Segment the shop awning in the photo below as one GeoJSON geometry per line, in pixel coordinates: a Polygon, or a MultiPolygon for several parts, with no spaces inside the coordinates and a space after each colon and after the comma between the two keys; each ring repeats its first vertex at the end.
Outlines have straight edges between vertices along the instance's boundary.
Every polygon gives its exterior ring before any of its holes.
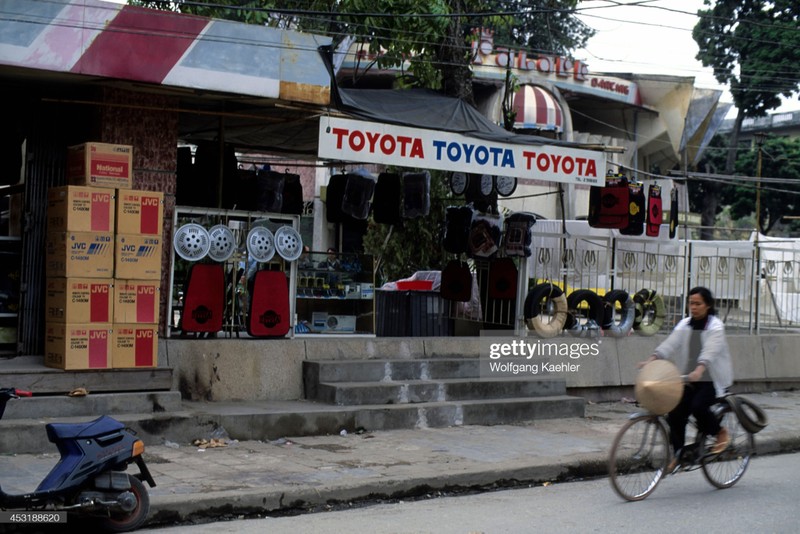
{"type": "Polygon", "coordinates": [[[534,129],[561,132],[563,128],[563,115],[561,107],[555,97],[547,90],[541,87],[533,85],[523,85],[514,96],[513,107],[516,114],[514,127],[518,129],[534,129]]]}

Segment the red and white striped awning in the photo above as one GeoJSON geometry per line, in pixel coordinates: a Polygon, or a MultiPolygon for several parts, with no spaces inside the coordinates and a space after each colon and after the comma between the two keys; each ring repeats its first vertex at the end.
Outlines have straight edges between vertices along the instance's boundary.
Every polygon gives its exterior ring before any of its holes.
{"type": "Polygon", "coordinates": [[[563,112],[556,98],[548,90],[532,85],[523,85],[514,96],[513,108],[516,112],[515,128],[522,129],[532,129],[549,130],[559,132],[563,131],[563,112]]]}

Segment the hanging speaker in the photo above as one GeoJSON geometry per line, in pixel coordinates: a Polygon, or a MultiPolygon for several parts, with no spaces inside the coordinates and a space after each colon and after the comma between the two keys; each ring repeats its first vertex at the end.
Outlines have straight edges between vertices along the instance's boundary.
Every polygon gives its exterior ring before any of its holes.
{"type": "Polygon", "coordinates": [[[281,226],[276,232],[274,236],[275,248],[278,254],[286,261],[294,261],[298,259],[302,253],[303,249],[302,239],[299,233],[293,228],[289,226],[281,226]]]}
{"type": "Polygon", "coordinates": [[[203,258],[209,253],[211,242],[208,231],[201,225],[194,223],[188,223],[178,228],[173,239],[173,245],[176,252],[182,259],[189,261],[197,261],[203,258]]]}
{"type": "Polygon", "coordinates": [[[270,230],[262,226],[255,226],[249,231],[246,244],[249,255],[259,263],[269,262],[275,254],[275,243],[273,234],[270,230]]]}
{"type": "Polygon", "coordinates": [[[233,255],[235,248],[235,239],[232,230],[223,224],[213,226],[208,232],[210,239],[210,248],[207,255],[215,262],[225,262],[233,255]]]}

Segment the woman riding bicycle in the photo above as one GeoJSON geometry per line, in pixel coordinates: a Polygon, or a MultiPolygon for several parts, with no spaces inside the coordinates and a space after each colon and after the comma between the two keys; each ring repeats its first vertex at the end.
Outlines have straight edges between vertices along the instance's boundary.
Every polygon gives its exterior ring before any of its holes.
{"type": "Polygon", "coordinates": [[[680,321],[669,336],[655,350],[653,355],[640,366],[656,359],[670,359],[688,376],[680,402],[667,416],[670,429],[670,440],[675,454],[667,469],[667,474],[677,469],[680,450],[685,444],[686,427],[690,414],[694,415],[700,431],[717,437],[711,454],[718,454],[726,449],[730,441],[727,429],[721,426],[711,410],[718,397],[724,396],[733,382],[732,360],[725,336],[724,323],[717,317],[712,293],[706,287],[694,287],[689,292],[689,308],[690,316],[680,321]]]}

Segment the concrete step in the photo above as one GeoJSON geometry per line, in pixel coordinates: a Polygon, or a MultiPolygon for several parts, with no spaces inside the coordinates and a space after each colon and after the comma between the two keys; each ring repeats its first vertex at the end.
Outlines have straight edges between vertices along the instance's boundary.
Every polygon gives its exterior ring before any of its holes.
{"type": "Polygon", "coordinates": [[[46,367],[43,356],[20,356],[0,361],[0,387],[13,387],[32,391],[36,394],[64,394],[81,387],[92,393],[134,391],[169,391],[172,387],[172,368],[111,369],[103,370],[67,371],[46,367]]]}
{"type": "Polygon", "coordinates": [[[316,387],[317,396],[313,400],[339,405],[400,404],[492,399],[523,398],[531,398],[567,394],[564,380],[540,379],[488,379],[458,378],[452,379],[361,382],[339,382],[319,383],[316,387]]]}
{"type": "Polygon", "coordinates": [[[344,382],[366,382],[440,379],[453,378],[479,378],[479,358],[447,358],[379,360],[342,360],[308,361],[303,362],[303,374],[307,398],[317,398],[316,388],[319,383],[344,382]]]}
{"type": "Polygon", "coordinates": [[[102,414],[162,413],[178,411],[182,409],[180,392],[158,391],[156,392],[144,392],[93,394],[75,397],[61,396],[37,396],[8,401],[3,420],[16,419],[30,419],[98,416],[102,414]]]}
{"type": "MultiPolygon", "coordinates": [[[[274,440],[280,438],[332,434],[338,434],[343,430],[351,433],[362,429],[370,431],[381,430],[427,428],[467,425],[493,425],[535,420],[584,416],[584,402],[581,398],[559,395],[547,397],[516,399],[494,399],[412,404],[340,406],[305,401],[182,403],[182,410],[156,413],[108,413],[136,431],[147,445],[162,445],[167,440],[188,447],[193,439],[213,437],[222,431],[231,439],[246,440],[274,440]]],[[[56,448],[46,440],[45,422],[77,423],[92,420],[93,416],[38,419],[4,419],[0,421],[0,454],[16,453],[21,454],[57,453],[56,448]]]]}

